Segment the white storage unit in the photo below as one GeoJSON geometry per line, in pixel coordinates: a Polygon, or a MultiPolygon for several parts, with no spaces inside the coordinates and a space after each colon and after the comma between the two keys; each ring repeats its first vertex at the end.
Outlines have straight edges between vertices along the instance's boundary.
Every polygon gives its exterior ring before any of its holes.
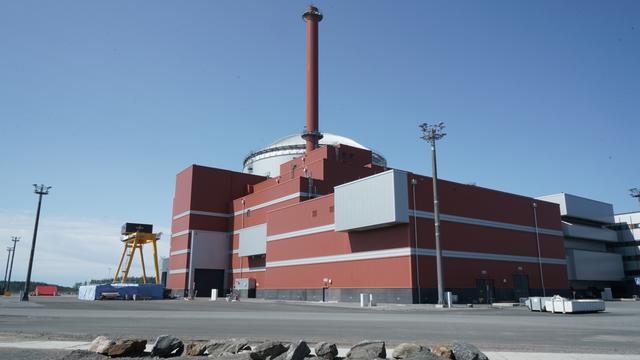
{"type": "Polygon", "coordinates": [[[400,223],[408,223],[409,219],[408,208],[408,185],[406,172],[395,170],[390,170],[344,184],[335,187],[335,231],[352,231],[372,229],[400,223]]]}
{"type": "Polygon", "coordinates": [[[569,300],[556,295],[554,297],[545,301],[545,307],[547,312],[558,313],[572,313],[595,312],[605,311],[605,303],[601,300],[569,300]]]}

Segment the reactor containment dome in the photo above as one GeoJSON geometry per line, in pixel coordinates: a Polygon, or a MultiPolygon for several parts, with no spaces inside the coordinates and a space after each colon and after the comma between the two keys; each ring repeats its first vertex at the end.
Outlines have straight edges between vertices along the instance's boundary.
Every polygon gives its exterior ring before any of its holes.
{"type": "MultiPolygon", "coordinates": [[[[243,172],[258,175],[271,177],[280,176],[280,165],[294,158],[305,154],[305,141],[299,134],[295,134],[284,137],[261,149],[253,152],[246,156],[243,163],[243,172]]],[[[319,141],[319,145],[331,145],[335,146],[341,144],[372,151],[372,163],[379,166],[386,167],[387,165],[386,159],[381,154],[362,145],[352,139],[342,136],[329,133],[322,133],[323,137],[319,141]]]]}

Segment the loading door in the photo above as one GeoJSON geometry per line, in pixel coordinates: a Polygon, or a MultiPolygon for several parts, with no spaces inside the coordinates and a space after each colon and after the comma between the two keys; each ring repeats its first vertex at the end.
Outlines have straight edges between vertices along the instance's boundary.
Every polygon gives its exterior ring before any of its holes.
{"type": "Polygon", "coordinates": [[[526,298],[530,296],[529,289],[529,283],[528,276],[524,274],[514,274],[513,277],[514,296],[516,301],[519,301],[520,298],[526,298]]]}
{"type": "Polygon", "coordinates": [[[493,302],[494,296],[494,283],[493,279],[476,279],[476,287],[478,303],[483,304],[489,304],[493,302]]]}
{"type": "Polygon", "coordinates": [[[218,289],[218,296],[223,296],[224,277],[224,270],[218,269],[195,269],[194,276],[195,289],[197,297],[211,297],[211,289],[218,289]]]}

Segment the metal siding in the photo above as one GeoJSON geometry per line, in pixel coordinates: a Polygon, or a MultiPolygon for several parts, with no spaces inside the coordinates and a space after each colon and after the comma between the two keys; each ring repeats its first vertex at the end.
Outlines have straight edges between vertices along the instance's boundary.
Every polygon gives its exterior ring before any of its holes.
{"type": "Polygon", "coordinates": [[[394,169],[389,171],[371,176],[349,183],[335,187],[335,217],[336,231],[346,231],[372,228],[384,226],[391,224],[408,222],[408,206],[407,177],[406,173],[394,169]]]}
{"type": "Polygon", "coordinates": [[[563,221],[562,226],[563,232],[566,237],[582,238],[610,242],[617,242],[617,233],[613,230],[591,226],[588,226],[570,223],[563,221]]]}
{"type": "Polygon", "coordinates": [[[255,226],[242,229],[239,230],[239,245],[238,254],[241,256],[246,256],[257,255],[266,253],[267,228],[267,224],[261,224],[255,226]]]}
{"type": "Polygon", "coordinates": [[[598,201],[564,193],[538,197],[538,199],[559,204],[562,216],[567,216],[584,219],[608,223],[613,223],[614,219],[613,208],[611,204],[598,201]]]}
{"type": "Polygon", "coordinates": [[[623,279],[624,275],[622,259],[621,255],[612,253],[598,252],[570,249],[568,252],[569,258],[573,260],[569,262],[573,264],[575,275],[575,280],[610,281],[619,281],[623,279]]]}
{"type": "Polygon", "coordinates": [[[193,258],[194,268],[203,269],[228,269],[230,245],[229,235],[225,232],[215,232],[209,231],[197,230],[193,232],[194,237],[193,246],[193,258]]]}

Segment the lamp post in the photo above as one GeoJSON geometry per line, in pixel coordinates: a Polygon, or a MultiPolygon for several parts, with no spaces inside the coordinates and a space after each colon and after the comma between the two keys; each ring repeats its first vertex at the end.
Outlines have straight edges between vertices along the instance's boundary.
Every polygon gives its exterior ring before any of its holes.
{"type": "Polygon", "coordinates": [[[441,139],[447,134],[443,131],[445,127],[444,122],[439,122],[439,123],[432,125],[425,123],[420,124],[419,126],[422,132],[421,138],[431,144],[432,166],[432,179],[433,187],[434,209],[434,224],[435,236],[436,256],[438,299],[438,304],[442,305],[444,301],[444,296],[443,292],[444,286],[442,264],[442,251],[440,241],[440,230],[439,207],[437,184],[437,173],[436,150],[436,141],[441,139]]]}
{"type": "Polygon", "coordinates": [[[51,186],[33,184],[34,188],[34,193],[39,196],[35,223],[31,249],[27,274],[24,290],[22,296],[21,301],[29,301],[29,290],[31,278],[32,268],[37,235],[40,214],[41,208],[42,198],[44,195],[48,195],[51,186]]]}
{"type": "Polygon", "coordinates": [[[537,203],[533,201],[532,205],[534,218],[534,222],[536,239],[538,257],[538,261],[540,276],[540,281],[543,293],[543,297],[546,297],[546,291],[544,281],[543,267],[541,257],[541,251],[539,235],[537,216],[537,203]]]}
{"type": "Polygon", "coordinates": [[[17,242],[19,242],[21,238],[16,236],[12,236],[11,241],[14,243],[13,246],[11,258],[11,262],[10,262],[8,279],[7,280],[6,291],[10,291],[10,285],[11,281],[12,271],[15,255],[16,246],[17,242]]]}
{"type": "Polygon", "coordinates": [[[12,248],[11,247],[7,247],[7,249],[6,249],[8,254],[7,256],[7,260],[6,265],[4,278],[3,289],[5,289],[6,291],[7,285],[7,279],[9,263],[11,255],[12,248]]]}

